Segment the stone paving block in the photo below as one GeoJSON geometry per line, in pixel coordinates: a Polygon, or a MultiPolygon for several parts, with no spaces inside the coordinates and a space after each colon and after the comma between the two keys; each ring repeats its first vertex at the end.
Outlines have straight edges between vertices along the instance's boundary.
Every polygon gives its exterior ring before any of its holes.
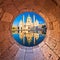
{"type": "Polygon", "coordinates": [[[16,8],[17,7],[18,10],[21,11],[21,10],[24,10],[24,8],[26,8],[26,6],[25,6],[27,2],[24,1],[24,0],[21,1],[19,0],[19,1],[14,0],[14,3],[16,8]],[[20,4],[22,4],[20,5],[20,4]],[[25,3],[24,2],[25,2],[25,3]],[[24,4],[23,3],[24,3],[24,4]]]}
{"type": "Polygon", "coordinates": [[[13,17],[13,15],[7,12],[5,12],[1,20],[1,21],[10,22],[12,21],[13,17]]]}
{"type": "Polygon", "coordinates": [[[13,0],[5,0],[4,3],[4,4],[9,5],[9,4],[13,4],[12,1],[13,0]]]}
{"type": "Polygon", "coordinates": [[[53,24],[53,22],[49,22],[49,30],[53,30],[54,29],[53,24]]]}
{"type": "Polygon", "coordinates": [[[54,51],[60,58],[60,42],[57,42],[56,46],[54,50],[54,51]]]}
{"type": "Polygon", "coordinates": [[[50,32],[49,36],[53,38],[55,38],[55,34],[54,30],[50,30],[50,32]]]}
{"type": "Polygon", "coordinates": [[[4,42],[2,41],[4,40],[8,40],[8,42],[10,37],[11,39],[11,36],[10,31],[3,31],[5,32],[0,32],[0,41],[4,42]]]}
{"type": "Polygon", "coordinates": [[[57,43],[56,39],[54,39],[51,37],[49,37],[48,41],[47,39],[45,43],[52,49],[54,50],[55,46],[56,48],[57,43]]]}
{"type": "Polygon", "coordinates": [[[54,7],[56,8],[52,9],[51,14],[52,14],[56,17],[56,21],[60,19],[60,7],[54,7]]]}
{"type": "Polygon", "coordinates": [[[11,32],[9,31],[4,31],[4,37],[5,39],[11,38],[11,32]],[[7,37],[8,38],[6,38],[6,37],[7,37]]]}
{"type": "Polygon", "coordinates": [[[33,53],[33,47],[26,47],[26,48],[25,51],[26,49],[25,53],[33,53]]]}
{"type": "Polygon", "coordinates": [[[14,60],[14,57],[12,57],[9,50],[7,49],[2,55],[1,53],[0,59],[3,60],[14,60]]]}
{"type": "Polygon", "coordinates": [[[18,43],[12,38],[14,37],[10,37],[9,39],[8,37],[8,39],[11,44],[18,43]]]}
{"type": "Polygon", "coordinates": [[[56,40],[57,42],[59,39],[59,32],[56,30],[51,30],[46,34],[50,35],[48,36],[51,37],[51,38],[56,40]]]}
{"type": "Polygon", "coordinates": [[[26,50],[26,53],[33,53],[33,50],[31,48],[30,50],[26,50]]]}
{"type": "Polygon", "coordinates": [[[1,54],[0,58],[3,59],[9,57],[11,57],[9,53],[8,49],[2,54],[1,54]]]}
{"type": "Polygon", "coordinates": [[[46,59],[47,60],[58,60],[58,56],[46,45],[45,45],[41,48],[43,55],[44,53],[44,55],[46,59]]]}
{"type": "Polygon", "coordinates": [[[59,23],[60,22],[56,21],[54,23],[53,21],[54,30],[57,30],[58,33],[59,27],[59,23]]]}
{"type": "Polygon", "coordinates": [[[5,31],[10,31],[10,23],[5,22],[1,22],[0,20],[0,32],[5,31]]]}
{"type": "MultiPolygon", "coordinates": [[[[12,4],[8,4],[8,6],[6,5],[4,5],[4,9],[9,15],[10,13],[10,18],[12,22],[13,20],[20,12],[19,11],[14,4],[13,2],[12,4]],[[6,9],[6,7],[7,7],[7,8],[6,9]],[[14,18],[13,19],[13,17],[14,17],[14,18]]],[[[5,2],[6,2],[6,1],[5,0],[5,2]]],[[[18,6],[17,5],[17,7],[18,7],[18,6]]],[[[20,6],[20,8],[21,8],[21,7],[20,6]]]]}
{"type": "Polygon", "coordinates": [[[23,60],[34,60],[33,53],[26,53],[25,55],[25,59],[23,60]]]}
{"type": "Polygon", "coordinates": [[[34,49],[33,50],[33,60],[44,60],[45,58],[40,48],[41,47],[34,49]]]}
{"type": "Polygon", "coordinates": [[[12,57],[15,56],[19,48],[18,45],[14,44],[15,45],[12,45],[9,49],[10,54],[12,57]],[[11,54],[12,54],[13,55],[11,55],[11,54]]]}
{"type": "Polygon", "coordinates": [[[5,51],[11,46],[13,45],[9,42],[10,41],[5,40],[1,43],[0,44],[0,50],[1,54],[5,52],[3,51],[5,51]]]}
{"type": "Polygon", "coordinates": [[[43,47],[45,45],[44,41],[39,44],[39,48],[43,47]]]}
{"type": "Polygon", "coordinates": [[[52,10],[53,9],[57,6],[50,0],[48,1],[46,0],[44,6],[43,4],[44,9],[48,12],[51,12],[52,10]],[[48,4],[48,2],[49,2],[49,3],[48,4]],[[53,6],[50,6],[51,5],[53,6]]]}
{"type": "Polygon", "coordinates": [[[50,22],[53,22],[57,21],[55,16],[52,14],[54,11],[52,13],[50,12],[49,11],[48,16],[50,20],[50,22]]]}
{"type": "Polygon", "coordinates": [[[24,59],[25,57],[25,50],[20,48],[19,49],[15,57],[15,60],[26,60],[24,59]]]}

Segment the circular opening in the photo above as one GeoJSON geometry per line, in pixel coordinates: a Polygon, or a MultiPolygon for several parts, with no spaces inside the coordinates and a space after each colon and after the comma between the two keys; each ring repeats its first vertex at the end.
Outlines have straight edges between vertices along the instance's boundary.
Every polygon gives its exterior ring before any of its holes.
{"type": "Polygon", "coordinates": [[[40,15],[35,13],[36,12],[25,12],[21,14],[16,17],[13,22],[12,27],[12,35],[13,37],[19,44],[24,46],[31,47],[35,46],[41,43],[44,39],[46,35],[46,30],[47,30],[45,21],[44,20],[40,15]]]}

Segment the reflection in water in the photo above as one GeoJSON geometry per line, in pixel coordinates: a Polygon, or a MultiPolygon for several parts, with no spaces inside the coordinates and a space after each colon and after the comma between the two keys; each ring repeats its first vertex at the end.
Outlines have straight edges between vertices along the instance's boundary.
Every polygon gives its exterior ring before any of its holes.
{"type": "Polygon", "coordinates": [[[30,44],[32,40],[33,37],[34,39],[34,43],[35,45],[35,40],[38,40],[39,36],[39,34],[37,33],[27,32],[29,33],[23,32],[20,31],[19,34],[19,36],[23,41],[24,44],[26,42],[24,41],[26,37],[28,43],[30,44]]]}
{"type": "Polygon", "coordinates": [[[33,32],[23,31],[19,31],[19,34],[18,31],[15,31],[13,34],[13,36],[17,42],[21,44],[21,45],[28,46],[34,46],[40,43],[41,41],[42,43],[43,38],[44,40],[45,34],[43,34],[40,32],[41,33],[33,32]]]}

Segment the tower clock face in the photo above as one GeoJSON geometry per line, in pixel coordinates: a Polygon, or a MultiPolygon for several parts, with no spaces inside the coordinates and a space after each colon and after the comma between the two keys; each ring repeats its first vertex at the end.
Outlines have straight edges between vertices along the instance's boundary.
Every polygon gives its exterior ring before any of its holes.
{"type": "Polygon", "coordinates": [[[44,39],[46,35],[46,31],[47,29],[46,24],[43,18],[38,14],[34,12],[25,12],[23,13],[18,15],[14,20],[12,26],[12,35],[13,37],[16,41],[17,42],[21,45],[23,46],[30,47],[36,46],[41,43],[44,39]]]}

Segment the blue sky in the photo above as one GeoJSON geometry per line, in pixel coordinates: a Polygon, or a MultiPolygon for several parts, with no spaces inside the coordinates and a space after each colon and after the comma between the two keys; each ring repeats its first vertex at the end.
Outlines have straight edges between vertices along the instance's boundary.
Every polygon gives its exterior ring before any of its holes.
{"type": "Polygon", "coordinates": [[[25,12],[21,14],[16,17],[13,22],[13,26],[18,26],[20,21],[22,20],[24,14],[24,22],[26,22],[27,17],[29,14],[32,19],[32,23],[33,21],[33,15],[35,15],[35,20],[36,18],[39,22],[39,24],[44,24],[45,22],[43,18],[39,15],[34,12],[25,12]]]}

